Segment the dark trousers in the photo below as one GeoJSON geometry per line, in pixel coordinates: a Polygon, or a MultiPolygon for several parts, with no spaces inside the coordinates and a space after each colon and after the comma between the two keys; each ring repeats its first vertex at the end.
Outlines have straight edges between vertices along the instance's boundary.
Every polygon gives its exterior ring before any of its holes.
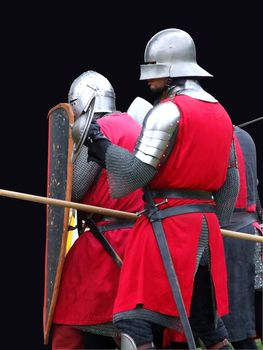
{"type": "Polygon", "coordinates": [[[196,338],[200,338],[207,348],[219,342],[228,337],[228,333],[226,328],[221,318],[216,315],[214,297],[213,288],[210,273],[206,267],[199,266],[195,278],[194,287],[191,306],[190,317],[189,321],[193,332],[193,334],[196,338]]]}

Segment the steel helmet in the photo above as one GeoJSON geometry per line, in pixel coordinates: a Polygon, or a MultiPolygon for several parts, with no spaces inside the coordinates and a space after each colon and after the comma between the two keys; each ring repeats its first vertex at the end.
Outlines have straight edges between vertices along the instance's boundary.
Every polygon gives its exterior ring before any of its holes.
{"type": "Polygon", "coordinates": [[[190,35],[186,32],[182,30],[174,28],[166,29],[159,32],[152,37],[147,44],[145,49],[144,58],[145,64],[140,65],[141,71],[140,80],[144,80],[167,77],[212,77],[212,75],[198,65],[196,61],[196,50],[194,42],[190,35]]]}
{"type": "Polygon", "coordinates": [[[75,79],[71,85],[68,95],[68,101],[71,105],[73,109],[74,113],[76,119],[82,114],[86,112],[92,99],[95,95],[95,100],[94,113],[111,112],[116,110],[115,99],[115,93],[113,88],[109,81],[102,75],[92,70],[88,70],[75,79]]]}

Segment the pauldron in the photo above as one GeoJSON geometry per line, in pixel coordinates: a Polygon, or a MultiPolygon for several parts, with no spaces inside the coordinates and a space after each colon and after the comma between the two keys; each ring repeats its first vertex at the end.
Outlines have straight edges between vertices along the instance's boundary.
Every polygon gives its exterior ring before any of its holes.
{"type": "Polygon", "coordinates": [[[178,125],[180,118],[180,112],[177,106],[172,102],[168,101],[168,102],[161,103],[151,109],[146,116],[141,133],[136,145],[134,155],[143,162],[157,168],[162,159],[166,156],[170,141],[174,133],[178,127],[178,125]]]}

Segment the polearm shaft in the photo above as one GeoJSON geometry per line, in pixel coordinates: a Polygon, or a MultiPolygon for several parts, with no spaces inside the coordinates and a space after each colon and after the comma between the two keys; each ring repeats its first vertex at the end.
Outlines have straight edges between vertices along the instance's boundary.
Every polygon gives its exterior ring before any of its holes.
{"type": "Polygon", "coordinates": [[[257,242],[263,243],[263,236],[258,236],[241,232],[234,231],[221,229],[221,232],[224,237],[238,238],[240,239],[249,240],[257,242]]]}
{"type": "MultiPolygon", "coordinates": [[[[128,212],[105,208],[101,207],[88,205],[80,203],[69,201],[40,196],[34,195],[18,192],[8,190],[0,189],[0,196],[18,199],[42,204],[59,206],[64,207],[68,207],[74,209],[80,210],[86,212],[98,214],[113,217],[121,218],[125,219],[138,220],[139,215],[135,213],[128,212]]],[[[240,232],[233,231],[221,229],[222,236],[254,241],[258,242],[263,243],[263,237],[240,232]]]]}
{"type": "Polygon", "coordinates": [[[263,120],[263,117],[259,117],[259,118],[254,119],[244,123],[237,125],[237,126],[242,128],[243,127],[253,123],[257,122],[261,120],[263,120]]]}
{"type": "Polygon", "coordinates": [[[2,196],[28,201],[34,202],[42,204],[53,205],[57,206],[66,207],[79,210],[86,212],[104,215],[107,216],[136,220],[138,217],[137,215],[129,212],[122,211],[105,208],[94,206],[84,204],[80,203],[63,200],[46,197],[34,195],[18,192],[0,189],[0,196],[2,196]]]}

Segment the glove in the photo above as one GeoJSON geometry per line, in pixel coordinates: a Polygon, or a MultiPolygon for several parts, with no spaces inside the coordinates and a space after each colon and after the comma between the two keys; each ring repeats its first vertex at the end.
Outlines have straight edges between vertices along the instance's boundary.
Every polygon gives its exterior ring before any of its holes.
{"type": "Polygon", "coordinates": [[[98,140],[102,139],[106,139],[106,138],[101,131],[100,127],[96,120],[92,120],[88,131],[86,139],[84,142],[84,144],[88,147],[90,147],[90,145],[98,140]]]}
{"type": "Polygon", "coordinates": [[[93,161],[95,162],[104,168],[106,168],[105,157],[107,149],[112,143],[111,142],[101,131],[100,127],[96,120],[92,120],[87,136],[84,142],[84,143],[88,148],[88,161],[93,161]]]}

